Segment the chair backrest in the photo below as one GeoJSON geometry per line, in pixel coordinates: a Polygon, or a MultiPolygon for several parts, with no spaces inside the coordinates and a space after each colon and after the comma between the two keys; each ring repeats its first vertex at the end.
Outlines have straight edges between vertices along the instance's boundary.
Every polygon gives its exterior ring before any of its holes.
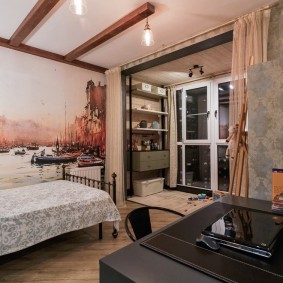
{"type": "Polygon", "coordinates": [[[152,210],[158,210],[168,212],[182,217],[185,215],[181,213],[170,209],[159,207],[147,206],[149,207],[142,207],[135,209],[129,213],[126,217],[125,222],[125,226],[126,232],[130,238],[134,241],[152,233],[152,231],[150,215],[149,211],[152,210]],[[131,232],[129,226],[129,222],[131,225],[132,229],[134,233],[134,236],[131,232]]]}

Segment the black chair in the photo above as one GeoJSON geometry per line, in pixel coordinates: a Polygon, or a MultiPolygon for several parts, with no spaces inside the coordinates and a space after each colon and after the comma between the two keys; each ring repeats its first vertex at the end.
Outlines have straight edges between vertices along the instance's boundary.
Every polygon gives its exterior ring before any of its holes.
{"type": "Polygon", "coordinates": [[[151,221],[149,211],[152,210],[158,210],[163,211],[177,215],[182,217],[186,215],[179,212],[169,209],[160,207],[147,206],[149,207],[142,207],[135,209],[129,213],[126,217],[125,222],[125,228],[126,232],[133,242],[143,237],[152,233],[151,221]],[[130,223],[133,231],[135,235],[135,238],[134,236],[130,230],[129,223],[130,223]]]}

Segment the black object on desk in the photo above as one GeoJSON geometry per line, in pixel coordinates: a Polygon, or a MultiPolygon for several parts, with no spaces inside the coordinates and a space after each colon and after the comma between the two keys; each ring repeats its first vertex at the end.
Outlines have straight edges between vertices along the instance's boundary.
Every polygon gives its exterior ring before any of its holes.
{"type": "Polygon", "coordinates": [[[220,249],[220,245],[218,241],[208,236],[202,234],[196,239],[196,243],[198,246],[202,246],[205,247],[214,251],[218,251],[220,249]]]}
{"type": "MultiPolygon", "coordinates": [[[[283,224],[277,224],[275,215],[271,213],[254,211],[249,209],[245,209],[238,207],[231,210],[215,222],[207,227],[202,233],[204,238],[203,242],[211,243],[207,238],[207,237],[218,243],[238,250],[268,258],[270,258],[276,250],[279,238],[282,231],[283,224]]],[[[212,248],[214,247],[212,243],[212,248]]]]}

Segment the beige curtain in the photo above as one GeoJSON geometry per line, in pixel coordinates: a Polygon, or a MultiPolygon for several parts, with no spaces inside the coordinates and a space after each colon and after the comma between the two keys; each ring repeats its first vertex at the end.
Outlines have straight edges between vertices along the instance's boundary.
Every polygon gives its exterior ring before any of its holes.
{"type": "Polygon", "coordinates": [[[124,190],[124,179],[123,144],[123,124],[122,101],[121,71],[120,67],[117,67],[106,71],[106,81],[107,85],[106,92],[106,163],[105,170],[106,180],[109,181],[111,180],[111,176],[114,171],[117,175],[117,205],[122,207],[125,203],[124,190]]]}
{"type": "Polygon", "coordinates": [[[168,122],[168,128],[169,132],[168,141],[168,146],[167,146],[170,151],[170,167],[168,171],[167,172],[166,181],[168,186],[172,188],[176,187],[177,181],[177,171],[178,167],[177,152],[177,123],[176,102],[176,91],[175,87],[170,87],[167,89],[168,95],[168,115],[169,113],[168,122]]]}
{"type": "Polygon", "coordinates": [[[235,125],[238,121],[240,111],[245,97],[247,80],[247,69],[249,65],[256,64],[267,61],[267,48],[268,30],[270,14],[270,9],[267,10],[257,11],[242,17],[237,20],[234,25],[233,40],[232,67],[232,84],[234,88],[230,95],[230,125],[235,125]]]}
{"type": "MultiPolygon", "coordinates": [[[[230,94],[229,111],[229,120],[230,126],[239,123],[239,116],[244,103],[248,95],[248,84],[247,71],[249,66],[267,61],[267,50],[268,30],[270,14],[270,9],[266,10],[257,11],[242,17],[237,20],[234,25],[233,40],[232,63],[232,71],[231,73],[233,89],[230,94]]],[[[234,164],[232,158],[230,161],[230,168],[236,172],[236,176],[239,169],[243,166],[243,176],[240,184],[236,184],[242,188],[242,195],[246,193],[248,197],[248,155],[244,154],[243,163],[240,161],[234,164]]],[[[235,177],[231,191],[237,191],[235,181],[238,177],[235,177]]],[[[246,130],[247,128],[247,122],[246,124],[246,130]]]]}

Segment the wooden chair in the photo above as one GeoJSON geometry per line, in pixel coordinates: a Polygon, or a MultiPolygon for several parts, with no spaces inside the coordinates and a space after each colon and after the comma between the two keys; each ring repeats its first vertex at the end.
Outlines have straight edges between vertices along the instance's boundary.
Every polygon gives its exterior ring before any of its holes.
{"type": "Polygon", "coordinates": [[[126,217],[125,222],[125,228],[126,232],[133,242],[143,237],[152,233],[152,231],[151,220],[149,211],[152,210],[163,211],[183,217],[185,215],[181,213],[170,209],[159,207],[150,206],[146,207],[143,207],[135,209],[129,213],[126,217]],[[129,224],[131,224],[132,229],[134,233],[134,236],[130,229],[129,224]]]}

